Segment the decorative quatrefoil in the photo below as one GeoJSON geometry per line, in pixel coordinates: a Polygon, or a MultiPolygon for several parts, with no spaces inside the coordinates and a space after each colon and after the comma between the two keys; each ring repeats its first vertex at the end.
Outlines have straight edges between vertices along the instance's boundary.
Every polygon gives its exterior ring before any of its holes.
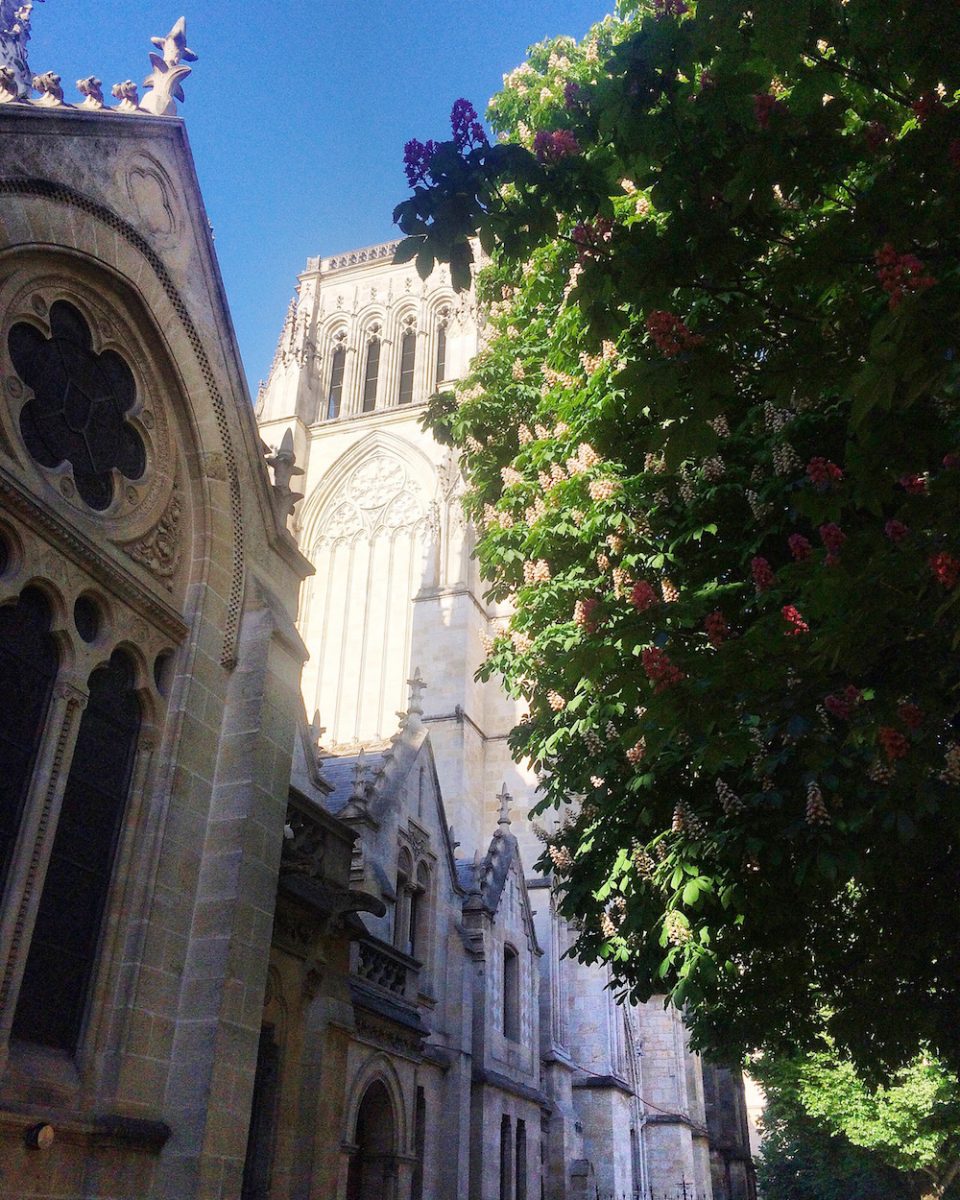
{"type": "Polygon", "coordinates": [[[20,412],[20,428],[27,450],[42,467],[55,468],[69,461],[78,493],[91,509],[107,510],[114,498],[114,469],[130,481],[142,478],[147,458],[142,438],[126,419],[136,400],[135,382],[129,367],[117,353],[108,350],[98,355],[93,349],[89,327],[80,313],[69,303],[57,301],[50,308],[51,337],[47,338],[33,326],[22,322],[12,327],[8,341],[10,356],[20,378],[35,393],[20,412]]]}

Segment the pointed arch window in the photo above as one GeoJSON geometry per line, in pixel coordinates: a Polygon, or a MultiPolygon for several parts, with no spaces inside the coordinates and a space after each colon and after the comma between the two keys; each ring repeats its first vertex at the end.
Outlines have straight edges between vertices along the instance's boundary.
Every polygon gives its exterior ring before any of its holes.
{"type": "Polygon", "coordinates": [[[335,344],[331,360],[330,378],[326,410],[326,420],[338,419],[341,411],[346,357],[346,348],[343,340],[338,340],[335,344]]]}
{"type": "Polygon", "coordinates": [[[381,343],[378,331],[374,332],[369,341],[367,347],[364,370],[362,405],[362,412],[372,412],[376,406],[379,374],[381,343]]]}
{"type": "Polygon", "coordinates": [[[403,332],[401,340],[400,371],[398,397],[399,405],[410,404],[413,399],[417,333],[411,325],[403,332]]]}
{"type": "Polygon", "coordinates": [[[52,613],[46,599],[38,589],[26,589],[17,602],[0,607],[0,895],[3,890],[43,730],[58,666],[58,654],[50,629],[52,613]]]}
{"type": "Polygon", "coordinates": [[[438,387],[446,379],[447,363],[447,328],[449,320],[449,310],[444,309],[441,313],[437,329],[436,342],[435,381],[438,387]]]}
{"type": "Polygon", "coordinates": [[[68,1051],[76,1049],[98,949],[102,920],[129,788],[141,720],[133,663],[123,651],[115,651],[108,664],[95,669],[88,680],[89,699],[81,720],[13,1024],[14,1037],[68,1051]]]}
{"type": "Polygon", "coordinates": [[[520,965],[518,951],[510,945],[505,945],[503,953],[503,997],[502,1026],[504,1037],[515,1042],[520,1041],[520,965]]]}

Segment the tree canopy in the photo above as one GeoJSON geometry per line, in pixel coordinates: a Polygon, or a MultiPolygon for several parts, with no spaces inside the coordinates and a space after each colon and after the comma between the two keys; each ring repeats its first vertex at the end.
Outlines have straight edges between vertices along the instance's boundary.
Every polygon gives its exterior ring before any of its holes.
{"type": "Polygon", "coordinates": [[[960,1063],[958,896],[960,465],[957,340],[960,305],[960,5],[930,0],[632,0],[577,43],[562,37],[535,47],[491,103],[492,143],[465,100],[455,106],[450,140],[406,145],[411,196],[394,213],[406,237],[397,253],[424,273],[445,260],[458,287],[469,284],[475,234],[492,262],[478,277],[491,335],[466,384],[431,401],[429,427],[462,450],[479,559],[493,598],[513,605],[483,667],[530,703],[511,745],[540,769],[546,859],[584,959],[605,958],[633,999],[661,993],[686,1009],[696,1044],[722,1058],[812,1044],[825,1017],[836,1046],[871,1071],[902,1067],[924,1043],[955,1067],[960,1063]]]}
{"type": "Polygon", "coordinates": [[[753,1067],[766,1088],[768,1103],[763,1119],[764,1139],[759,1178],[769,1200],[827,1200],[832,1193],[840,1200],[888,1200],[898,1196],[908,1200],[958,1194],[956,1182],[960,1166],[960,1088],[956,1077],[928,1056],[919,1056],[895,1073],[888,1086],[870,1086],[828,1045],[802,1058],[757,1061],[753,1067]]]}

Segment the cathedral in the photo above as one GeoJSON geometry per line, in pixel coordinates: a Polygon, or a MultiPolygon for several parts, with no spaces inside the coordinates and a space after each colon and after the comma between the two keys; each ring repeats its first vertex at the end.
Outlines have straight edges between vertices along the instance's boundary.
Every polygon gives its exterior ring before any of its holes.
{"type": "Polygon", "coordinates": [[[195,58],[182,19],[155,46],[144,96],[129,79],[105,91],[92,75],[68,101],[59,77],[27,68],[30,7],[0,2],[0,854],[0,1195],[38,1200],[753,1200],[754,1190],[742,1079],[690,1052],[680,1014],[660,1003],[618,1005],[607,970],[571,956],[576,933],[557,914],[541,856],[534,772],[511,758],[507,735],[522,713],[497,685],[475,677],[504,613],[485,599],[460,501],[463,485],[457,459],[420,427],[426,398],[461,381],[484,340],[484,314],[472,293],[456,294],[442,266],[425,281],[392,260],[395,242],[306,261],[257,405],[251,404],[178,102],[195,58]]]}

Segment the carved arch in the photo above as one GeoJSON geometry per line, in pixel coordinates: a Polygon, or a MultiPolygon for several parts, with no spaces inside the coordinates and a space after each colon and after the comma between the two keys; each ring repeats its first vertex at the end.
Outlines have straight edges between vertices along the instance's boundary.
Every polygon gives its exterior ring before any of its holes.
{"type": "Polygon", "coordinates": [[[322,523],[342,486],[365,461],[370,461],[379,456],[395,459],[403,465],[410,480],[415,481],[422,497],[425,515],[436,490],[436,471],[430,460],[418,447],[403,439],[378,429],[348,449],[333,463],[304,504],[301,520],[302,545],[308,556],[312,554],[321,533],[322,523]]]}
{"type": "Polygon", "coordinates": [[[370,1056],[356,1074],[348,1096],[343,1133],[343,1139],[346,1144],[353,1144],[359,1110],[366,1092],[373,1084],[378,1083],[384,1087],[390,1099],[396,1124],[396,1141],[398,1152],[403,1153],[407,1151],[411,1140],[411,1131],[409,1117],[400,1079],[390,1058],[383,1051],[377,1051],[370,1056]]]}

